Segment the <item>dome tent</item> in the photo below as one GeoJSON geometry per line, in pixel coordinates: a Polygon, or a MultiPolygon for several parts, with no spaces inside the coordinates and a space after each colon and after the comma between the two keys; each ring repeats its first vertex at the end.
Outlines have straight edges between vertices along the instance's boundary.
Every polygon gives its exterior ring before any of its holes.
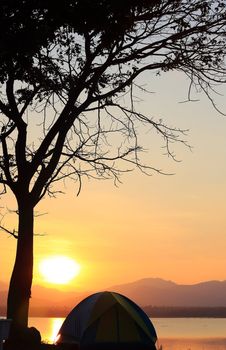
{"type": "Polygon", "coordinates": [[[157,337],[154,327],[148,317],[140,307],[123,295],[113,292],[101,292],[89,296],[78,304],[68,315],[59,331],[56,344],[60,344],[71,345],[70,348],[74,348],[89,349],[127,350],[149,350],[155,350],[155,344],[157,337]]]}

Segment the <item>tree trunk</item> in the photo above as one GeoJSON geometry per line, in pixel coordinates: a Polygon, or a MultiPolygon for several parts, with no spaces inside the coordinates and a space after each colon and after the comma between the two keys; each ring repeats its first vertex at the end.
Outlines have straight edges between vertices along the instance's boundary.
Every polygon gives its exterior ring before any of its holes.
{"type": "Polygon", "coordinates": [[[31,202],[25,198],[24,198],[18,202],[19,219],[18,228],[18,235],[16,257],[9,288],[7,304],[7,317],[12,319],[11,336],[12,336],[22,329],[26,328],[28,324],[29,300],[31,296],[31,290],[33,271],[33,238],[34,216],[34,208],[31,202]]]}

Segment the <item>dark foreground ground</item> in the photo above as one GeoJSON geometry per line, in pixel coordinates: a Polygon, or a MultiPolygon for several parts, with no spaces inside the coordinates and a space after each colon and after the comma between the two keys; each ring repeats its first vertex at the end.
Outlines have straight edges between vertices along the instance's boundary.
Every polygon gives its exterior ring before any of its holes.
{"type": "Polygon", "coordinates": [[[13,344],[4,344],[3,346],[3,350],[76,350],[75,344],[72,348],[72,346],[63,346],[51,344],[42,343],[38,345],[39,344],[22,344],[17,343],[13,344]]]}
{"type": "Polygon", "coordinates": [[[51,344],[48,344],[42,343],[38,345],[36,344],[25,344],[13,343],[9,344],[5,343],[3,345],[3,350],[64,350],[59,347],[55,345],[51,344]]]}

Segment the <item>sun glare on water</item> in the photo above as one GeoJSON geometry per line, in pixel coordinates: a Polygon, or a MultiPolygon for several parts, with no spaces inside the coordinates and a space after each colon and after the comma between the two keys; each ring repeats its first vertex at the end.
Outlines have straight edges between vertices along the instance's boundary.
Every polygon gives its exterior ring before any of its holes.
{"type": "Polygon", "coordinates": [[[80,265],[74,260],[70,258],[63,256],[53,256],[44,259],[40,262],[39,266],[39,270],[41,274],[44,278],[46,282],[56,284],[65,284],[69,283],[72,279],[78,275],[80,271],[80,265]]]}

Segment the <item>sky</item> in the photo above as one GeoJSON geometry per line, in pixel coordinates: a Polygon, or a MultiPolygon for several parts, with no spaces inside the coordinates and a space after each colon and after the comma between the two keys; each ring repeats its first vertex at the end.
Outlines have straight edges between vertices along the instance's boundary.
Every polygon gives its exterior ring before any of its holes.
{"type": "MultiPolygon", "coordinates": [[[[42,215],[35,218],[35,246],[34,255],[35,259],[33,284],[70,291],[91,291],[150,277],[158,277],[184,284],[191,284],[207,280],[226,280],[226,218],[225,214],[226,204],[226,118],[215,111],[210,102],[202,93],[195,96],[199,101],[191,103],[180,103],[185,100],[189,82],[177,72],[171,72],[159,77],[145,76],[147,87],[154,93],[146,95],[140,105],[141,110],[149,115],[163,118],[168,124],[184,129],[189,129],[186,139],[192,149],[179,145],[175,145],[175,152],[180,162],[175,162],[163,156],[164,150],[160,148],[155,136],[143,135],[144,143],[151,149],[144,157],[150,157],[152,164],[174,175],[160,175],[146,176],[137,170],[122,176],[122,183],[117,187],[110,181],[85,181],[80,196],[76,196],[77,189],[76,184],[68,183],[64,189],[66,194],[60,195],[55,199],[46,198],[37,206],[37,213],[42,215]],[[61,255],[69,257],[77,261],[81,267],[79,275],[65,285],[54,285],[45,281],[39,271],[40,261],[55,255],[61,255]]],[[[16,240],[0,231],[1,249],[0,259],[1,273],[1,281],[8,284],[12,270],[15,254],[16,240]]],[[[16,228],[16,217],[8,211],[1,222],[11,229],[16,228]]],[[[15,203],[11,195],[1,197],[0,204],[1,208],[15,209],[15,203]]],[[[226,113],[225,97],[215,96],[216,102],[226,113]]],[[[226,95],[226,87],[219,87],[219,93],[226,95]]]]}

